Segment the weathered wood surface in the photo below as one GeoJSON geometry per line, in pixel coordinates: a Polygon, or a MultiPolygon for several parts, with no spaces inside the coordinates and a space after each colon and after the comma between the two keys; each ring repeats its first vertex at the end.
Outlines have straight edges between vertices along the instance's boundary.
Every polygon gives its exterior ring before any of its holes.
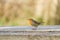
{"type": "Polygon", "coordinates": [[[33,30],[34,27],[26,26],[5,26],[7,27],[3,26],[5,27],[0,27],[0,35],[34,35],[47,36],[60,36],[60,25],[57,25],[53,26],[38,26],[37,30],[33,30]]]}

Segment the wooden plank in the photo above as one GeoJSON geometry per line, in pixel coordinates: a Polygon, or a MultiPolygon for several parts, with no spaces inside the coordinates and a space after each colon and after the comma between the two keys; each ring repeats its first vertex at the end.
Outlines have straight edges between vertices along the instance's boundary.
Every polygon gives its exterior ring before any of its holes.
{"type": "Polygon", "coordinates": [[[5,26],[7,27],[3,26],[5,27],[0,27],[0,35],[34,35],[47,36],[60,36],[60,25],[57,25],[53,26],[38,26],[37,30],[33,30],[34,27],[26,26],[5,26]]]}

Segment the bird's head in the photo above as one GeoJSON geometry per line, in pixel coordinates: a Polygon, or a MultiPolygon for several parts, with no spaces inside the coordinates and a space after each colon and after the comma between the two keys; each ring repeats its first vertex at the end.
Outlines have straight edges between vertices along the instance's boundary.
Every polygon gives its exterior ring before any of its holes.
{"type": "Polygon", "coordinates": [[[34,19],[29,19],[27,20],[32,21],[34,19]]]}
{"type": "Polygon", "coordinates": [[[34,20],[32,19],[27,19],[30,20],[34,20]]]}

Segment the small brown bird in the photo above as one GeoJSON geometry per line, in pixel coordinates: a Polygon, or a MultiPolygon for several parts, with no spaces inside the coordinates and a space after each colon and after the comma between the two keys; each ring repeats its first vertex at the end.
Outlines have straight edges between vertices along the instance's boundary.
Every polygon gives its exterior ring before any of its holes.
{"type": "Polygon", "coordinates": [[[38,25],[42,24],[32,19],[28,19],[30,25],[36,27],[38,27],[38,25]]]}

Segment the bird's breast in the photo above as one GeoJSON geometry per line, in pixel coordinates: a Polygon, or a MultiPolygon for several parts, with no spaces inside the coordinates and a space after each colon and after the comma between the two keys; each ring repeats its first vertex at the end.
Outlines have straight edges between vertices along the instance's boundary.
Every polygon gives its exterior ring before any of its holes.
{"type": "Polygon", "coordinates": [[[33,21],[29,20],[29,25],[33,26],[32,25],[32,22],[33,21]]]}

